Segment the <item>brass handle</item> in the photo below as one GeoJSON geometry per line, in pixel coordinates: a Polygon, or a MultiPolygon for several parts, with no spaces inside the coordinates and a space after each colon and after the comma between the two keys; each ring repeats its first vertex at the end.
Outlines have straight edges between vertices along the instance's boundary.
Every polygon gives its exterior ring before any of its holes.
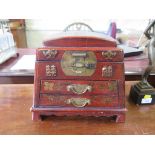
{"type": "Polygon", "coordinates": [[[67,100],[67,104],[71,104],[75,106],[76,107],[82,107],[86,106],[86,105],[91,103],[90,100],[91,99],[83,98],[72,98],[67,100]]]}
{"type": "Polygon", "coordinates": [[[74,93],[79,95],[82,94],[86,93],[87,91],[90,92],[92,91],[92,86],[87,85],[75,84],[71,84],[73,85],[68,85],[67,87],[67,91],[72,91],[74,93]]]}
{"type": "Polygon", "coordinates": [[[76,58],[77,57],[81,57],[86,58],[87,57],[87,53],[85,52],[72,52],[71,55],[76,58]]]}
{"type": "Polygon", "coordinates": [[[93,32],[93,29],[88,25],[84,23],[80,22],[76,22],[74,23],[73,23],[67,26],[64,30],[64,32],[71,30],[72,30],[76,31],[75,30],[80,31],[83,30],[81,31],[86,30],[88,29],[88,30],[93,32]]]}

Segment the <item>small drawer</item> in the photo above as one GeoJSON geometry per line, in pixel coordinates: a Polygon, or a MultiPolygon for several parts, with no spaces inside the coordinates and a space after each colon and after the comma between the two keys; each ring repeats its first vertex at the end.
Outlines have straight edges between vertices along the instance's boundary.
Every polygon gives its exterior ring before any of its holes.
{"type": "Polygon", "coordinates": [[[106,81],[84,81],[66,80],[41,80],[41,85],[40,92],[43,93],[48,93],[65,94],[77,95],[88,94],[105,94],[118,95],[118,85],[117,81],[112,80],[106,81]]]}
{"type": "Polygon", "coordinates": [[[114,80],[112,79],[119,80],[124,80],[124,64],[122,63],[117,63],[103,62],[99,62],[94,66],[89,66],[88,68],[79,64],[77,68],[75,67],[65,65],[67,66],[62,66],[60,62],[47,62],[44,61],[40,62],[36,62],[35,71],[35,76],[36,74],[39,79],[61,79],[63,80],[68,79],[73,80],[77,79],[82,80],[114,80]]]}
{"type": "Polygon", "coordinates": [[[113,107],[118,106],[118,96],[112,95],[83,95],[79,96],[71,95],[58,95],[44,94],[40,94],[39,105],[46,106],[52,106],[69,107],[102,107],[113,107]]]}

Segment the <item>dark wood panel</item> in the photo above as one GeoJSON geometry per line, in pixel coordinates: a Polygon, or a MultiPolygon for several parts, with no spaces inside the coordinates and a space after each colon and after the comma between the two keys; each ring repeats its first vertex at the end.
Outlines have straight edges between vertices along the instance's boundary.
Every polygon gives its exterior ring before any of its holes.
{"type": "Polygon", "coordinates": [[[13,35],[14,40],[16,44],[16,47],[19,48],[26,48],[27,46],[27,42],[25,28],[25,19],[9,19],[9,21],[10,29],[13,35]]]}
{"type": "Polygon", "coordinates": [[[19,48],[27,48],[27,42],[25,28],[23,27],[19,27],[21,28],[17,28],[11,29],[12,35],[13,33],[14,40],[16,44],[16,47],[19,48]]]}
{"type": "Polygon", "coordinates": [[[0,84],[33,84],[34,82],[34,76],[0,76],[0,84]]]}

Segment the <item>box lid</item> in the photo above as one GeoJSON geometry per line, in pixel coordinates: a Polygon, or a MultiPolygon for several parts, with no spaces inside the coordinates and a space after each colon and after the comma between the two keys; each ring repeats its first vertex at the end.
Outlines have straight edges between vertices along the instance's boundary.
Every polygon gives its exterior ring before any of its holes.
{"type": "Polygon", "coordinates": [[[46,40],[43,42],[44,46],[49,47],[115,47],[117,46],[116,41],[115,39],[105,34],[101,33],[94,32],[88,31],[66,31],[68,32],[63,32],[55,34],[50,37],[50,39],[46,40]]]}

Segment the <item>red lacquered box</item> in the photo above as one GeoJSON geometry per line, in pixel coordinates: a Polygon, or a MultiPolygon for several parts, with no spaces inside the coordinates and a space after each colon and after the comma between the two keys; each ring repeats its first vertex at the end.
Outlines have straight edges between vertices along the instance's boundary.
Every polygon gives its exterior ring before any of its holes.
{"type": "Polygon", "coordinates": [[[115,40],[108,36],[93,32],[81,32],[63,32],[49,40],[44,42],[45,47],[37,49],[36,55],[34,91],[34,102],[32,108],[32,120],[38,120],[43,116],[58,115],[56,116],[72,115],[95,116],[116,116],[116,122],[125,122],[125,108],[124,97],[125,93],[124,84],[124,74],[123,51],[117,47],[115,40]]]}

